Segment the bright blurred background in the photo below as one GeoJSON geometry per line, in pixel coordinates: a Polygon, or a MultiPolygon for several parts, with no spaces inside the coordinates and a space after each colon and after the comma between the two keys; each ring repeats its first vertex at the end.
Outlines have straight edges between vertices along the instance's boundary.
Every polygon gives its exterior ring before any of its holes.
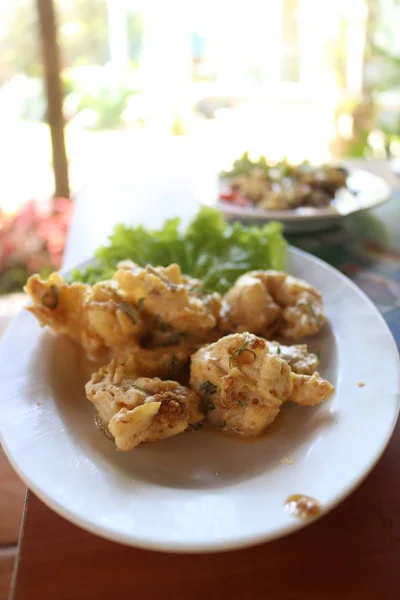
{"type": "MultiPolygon", "coordinates": [[[[306,159],[316,162],[349,158],[391,158],[400,155],[400,39],[396,34],[400,16],[400,2],[393,0],[250,0],[242,3],[223,0],[55,0],[65,123],[65,138],[72,198],[86,184],[129,180],[135,171],[156,174],[170,169],[193,170],[199,175],[223,169],[246,150],[276,159],[286,156],[294,163],[306,159]]],[[[0,292],[19,290],[28,272],[59,267],[71,212],[69,202],[49,202],[54,194],[53,164],[40,36],[38,4],[36,0],[0,0],[0,292]]]]}

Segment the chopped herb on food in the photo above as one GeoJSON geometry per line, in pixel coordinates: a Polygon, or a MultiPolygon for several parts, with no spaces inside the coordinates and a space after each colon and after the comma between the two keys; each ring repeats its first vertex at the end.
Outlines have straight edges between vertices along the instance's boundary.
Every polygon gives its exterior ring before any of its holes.
{"type": "Polygon", "coordinates": [[[308,301],[307,304],[308,307],[310,312],[314,319],[315,318],[316,320],[317,316],[318,315],[316,315],[313,307],[310,301],[308,301]]]}
{"type": "Polygon", "coordinates": [[[243,407],[245,406],[245,403],[243,401],[239,400],[237,400],[237,404],[243,407]]]}
{"type": "Polygon", "coordinates": [[[170,364],[170,372],[171,376],[175,374],[180,368],[182,365],[184,361],[181,360],[174,354],[172,357],[170,364]]]}
{"type": "Polygon", "coordinates": [[[188,288],[189,295],[190,294],[201,299],[205,302],[207,301],[207,296],[211,295],[213,292],[212,290],[208,290],[206,289],[202,286],[196,285],[194,285],[188,288]]]}
{"type": "Polygon", "coordinates": [[[41,301],[42,305],[49,309],[54,310],[58,307],[59,301],[59,296],[57,287],[55,285],[51,285],[49,290],[45,292],[41,298],[41,301]]]}
{"type": "Polygon", "coordinates": [[[151,391],[150,393],[147,389],[136,384],[132,384],[132,387],[137,390],[147,395],[147,396],[151,395],[151,391]]]}
{"type": "Polygon", "coordinates": [[[316,350],[315,353],[315,354],[317,357],[318,361],[322,360],[321,359],[320,350],[316,350]]]}
{"type": "Polygon", "coordinates": [[[232,361],[234,357],[239,356],[244,352],[248,352],[252,354],[255,362],[257,357],[255,352],[247,347],[250,341],[251,340],[247,337],[246,337],[241,347],[233,352],[230,357],[229,362],[229,367],[232,368],[232,361]]]}
{"type": "Polygon", "coordinates": [[[159,343],[152,346],[152,349],[161,348],[177,345],[188,335],[187,332],[175,332],[167,338],[159,343]]]}
{"type": "Polygon", "coordinates": [[[135,324],[138,322],[139,318],[138,312],[136,310],[132,305],[126,302],[122,302],[118,304],[118,309],[125,313],[128,317],[129,316],[133,323],[135,324]]]}
{"type": "Polygon", "coordinates": [[[181,340],[187,336],[187,332],[174,332],[170,337],[170,338],[163,342],[158,345],[161,347],[167,347],[173,345],[179,344],[181,340]]]}
{"type": "Polygon", "coordinates": [[[200,391],[202,391],[206,396],[210,396],[217,392],[217,386],[212,383],[208,380],[206,380],[201,383],[200,387],[200,391]]]}
{"type": "Polygon", "coordinates": [[[170,323],[164,322],[160,316],[161,315],[157,315],[156,318],[156,322],[158,326],[162,332],[168,332],[173,330],[173,327],[170,323]]]}

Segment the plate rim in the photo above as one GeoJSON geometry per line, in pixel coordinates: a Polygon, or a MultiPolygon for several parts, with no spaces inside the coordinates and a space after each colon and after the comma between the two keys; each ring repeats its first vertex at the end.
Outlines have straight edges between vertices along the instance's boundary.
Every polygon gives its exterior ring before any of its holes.
{"type": "MultiPolygon", "coordinates": [[[[381,440],[368,467],[355,476],[351,484],[344,490],[333,497],[329,502],[325,503],[321,514],[308,521],[294,520],[278,530],[269,534],[261,533],[257,535],[251,534],[232,541],[225,541],[213,543],[171,541],[163,542],[148,541],[142,536],[136,537],[131,534],[115,532],[93,522],[71,510],[43,490],[41,486],[36,484],[33,478],[21,468],[7,444],[7,437],[4,433],[0,422],[0,441],[4,451],[14,470],[32,492],[49,508],[73,524],[89,532],[108,540],[132,547],[171,553],[202,554],[236,550],[279,539],[306,527],[316,522],[327,514],[353,493],[372,471],[382,456],[390,441],[399,416],[400,408],[400,398],[399,396],[387,433],[381,440]]],[[[387,337],[387,343],[391,345],[394,357],[397,357],[396,364],[397,388],[400,392],[400,359],[398,347],[390,330],[383,316],[369,297],[356,284],[337,269],[315,256],[305,251],[289,245],[288,250],[296,256],[304,257],[318,264],[329,271],[342,280],[369,305],[379,319],[387,337]]],[[[23,310],[22,308],[6,329],[0,344],[0,361],[4,353],[8,338],[11,334],[11,327],[23,310]]],[[[78,267],[86,262],[82,261],[78,267]]]]}

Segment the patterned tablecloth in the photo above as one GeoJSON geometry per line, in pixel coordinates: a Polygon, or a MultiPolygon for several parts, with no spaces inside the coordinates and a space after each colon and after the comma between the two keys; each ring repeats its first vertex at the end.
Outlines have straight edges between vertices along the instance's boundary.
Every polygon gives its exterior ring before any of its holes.
{"type": "Polygon", "coordinates": [[[400,349],[400,192],[394,192],[390,200],[380,208],[348,217],[340,227],[316,234],[299,234],[286,236],[290,243],[319,257],[340,270],[352,279],[371,299],[382,313],[400,349]]]}

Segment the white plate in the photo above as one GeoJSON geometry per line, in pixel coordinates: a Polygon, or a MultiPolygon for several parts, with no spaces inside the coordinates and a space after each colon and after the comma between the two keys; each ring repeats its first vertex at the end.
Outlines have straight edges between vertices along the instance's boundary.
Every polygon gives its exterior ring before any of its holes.
{"type": "Polygon", "coordinates": [[[15,469],[28,486],[49,506],[65,518],[90,531],[115,541],[151,549],[186,552],[233,549],[280,537],[306,525],[284,511],[284,500],[292,493],[304,493],[317,498],[326,513],[355,488],[375,464],[386,446],[395,424],[399,408],[400,373],[397,349],[383,318],[363,293],[343,275],[316,258],[291,248],[289,252],[289,270],[320,288],[324,294],[329,324],[309,345],[320,350],[322,359],[321,373],[335,384],[336,392],[330,401],[314,409],[286,405],[277,423],[265,437],[249,442],[204,430],[194,434],[183,434],[155,444],[143,445],[129,453],[116,452],[112,442],[94,426],[93,408],[84,396],[84,378],[78,366],[76,349],[68,341],[42,331],[29,312],[20,312],[5,334],[0,354],[2,391],[0,399],[0,416],[2,444],[15,469]],[[285,456],[295,461],[290,465],[280,463],[285,456]],[[362,380],[366,387],[357,386],[362,380]]]}
{"type": "Polygon", "coordinates": [[[322,208],[303,207],[290,211],[268,211],[256,208],[249,208],[239,207],[223,201],[217,201],[216,205],[226,217],[240,219],[250,222],[277,220],[283,222],[286,232],[298,232],[317,231],[327,229],[344,217],[357,212],[377,207],[390,198],[390,188],[384,180],[375,174],[362,170],[350,171],[347,181],[349,189],[339,189],[330,207],[322,208]]]}

